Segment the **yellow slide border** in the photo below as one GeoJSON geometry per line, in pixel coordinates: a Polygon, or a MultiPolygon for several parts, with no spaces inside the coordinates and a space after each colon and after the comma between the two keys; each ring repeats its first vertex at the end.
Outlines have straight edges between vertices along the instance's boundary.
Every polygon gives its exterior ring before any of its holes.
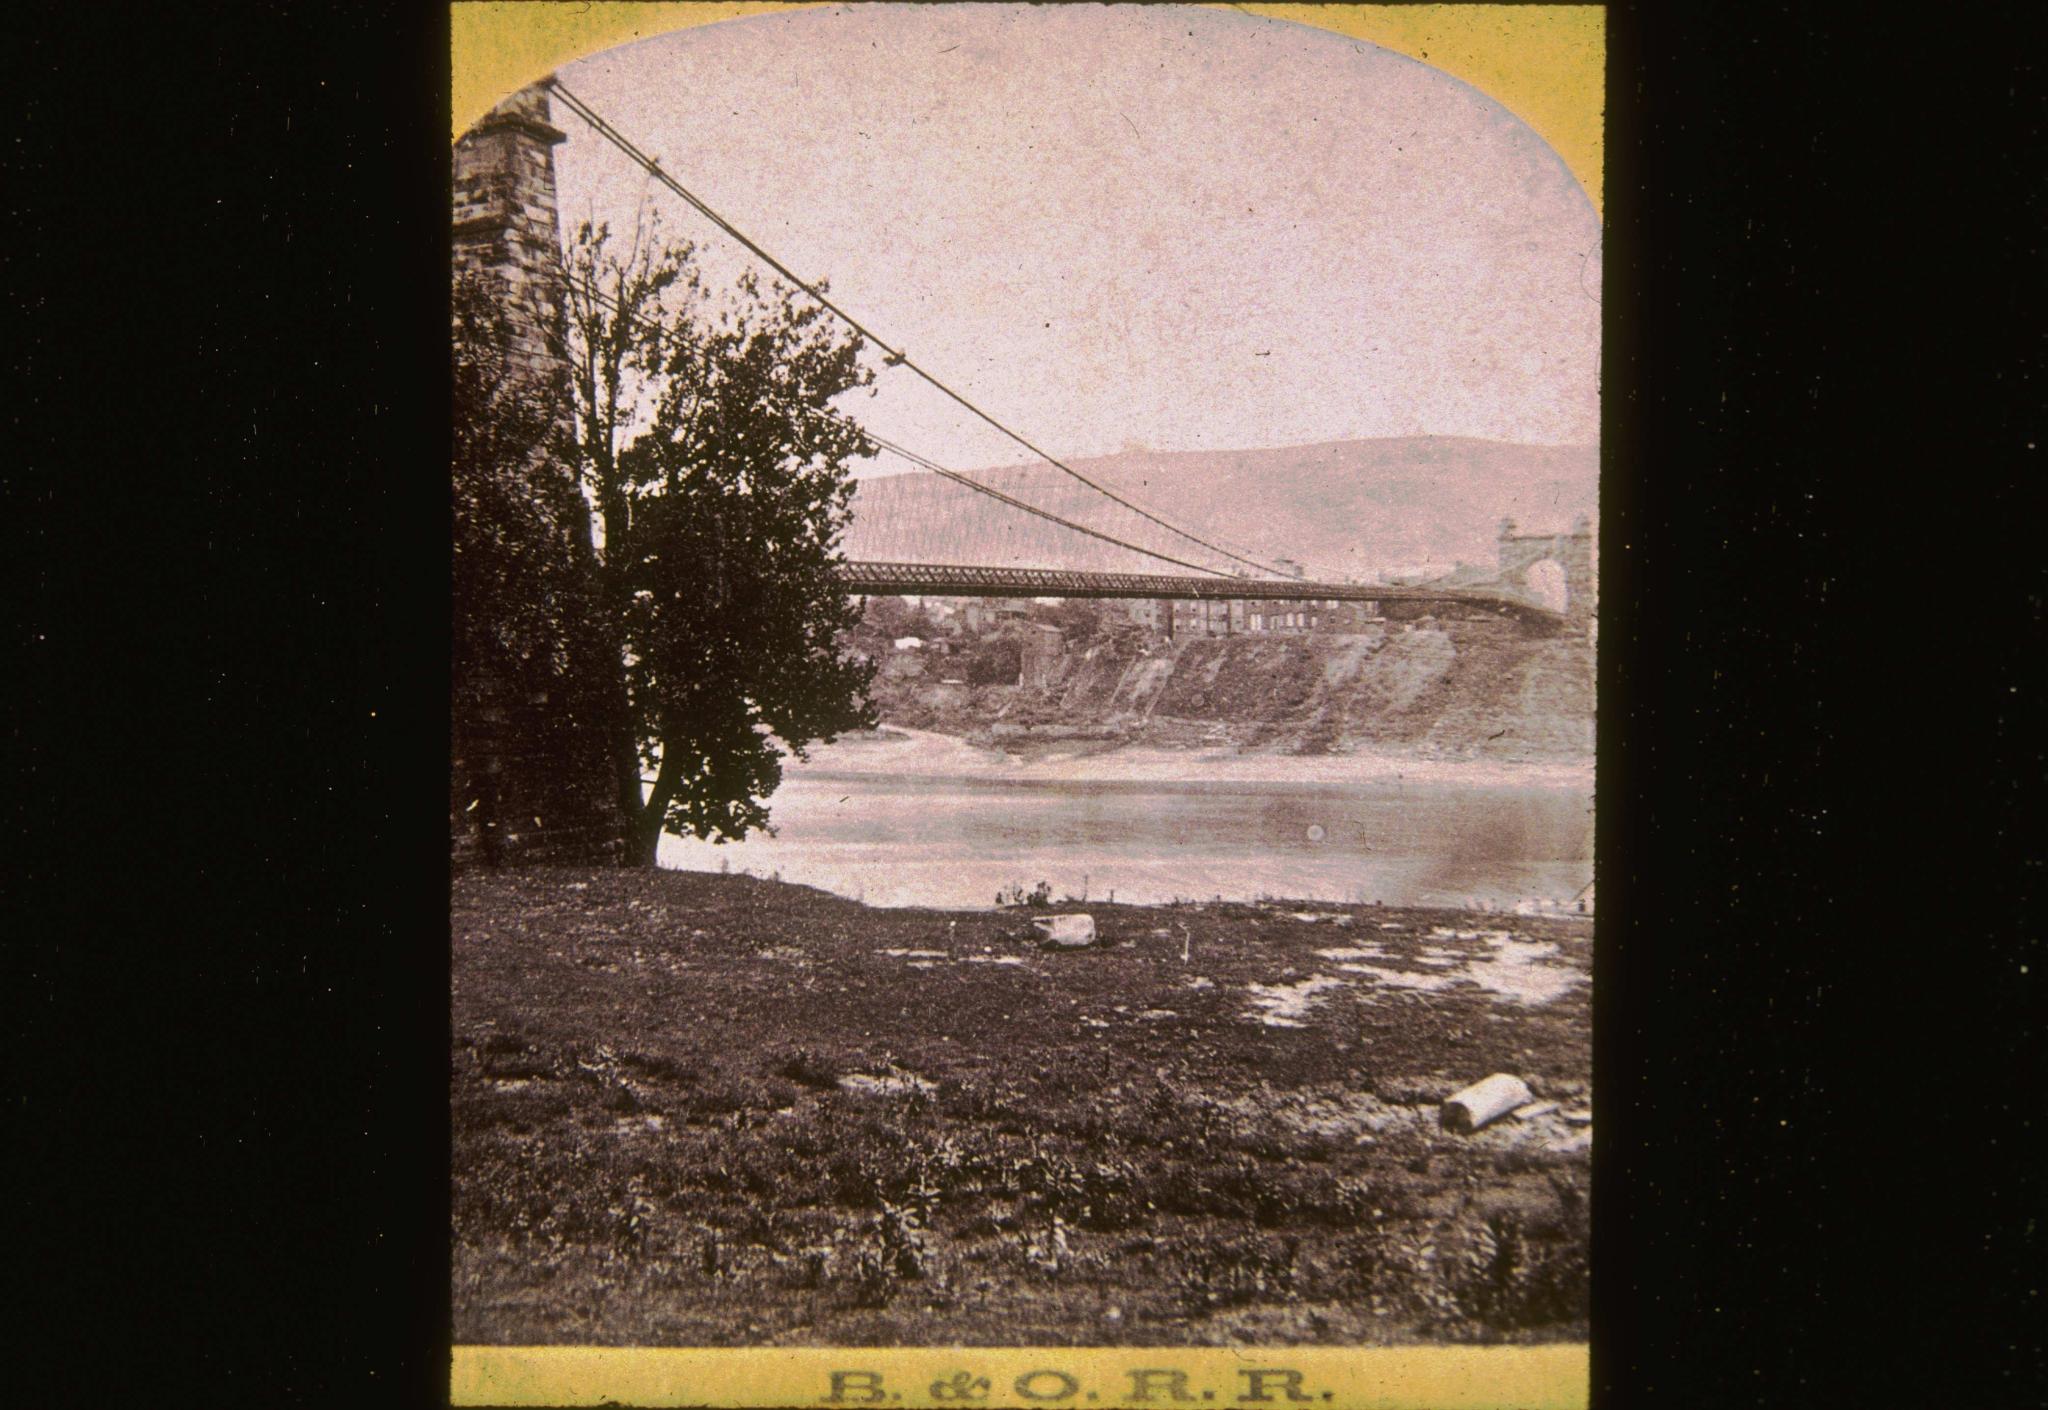
{"type": "MultiPolygon", "coordinates": [[[[1383,47],[1432,65],[1486,93],[1531,127],[1554,149],[1585,188],[1596,210],[1601,210],[1604,137],[1605,13],[1602,5],[1371,4],[1242,4],[1216,7],[1322,28],[1383,47]]],[[[461,0],[451,5],[451,136],[458,136],[505,96],[574,60],[638,39],[729,19],[818,6],[798,3],[713,3],[708,0],[591,0],[461,0]]]]}
{"type": "Polygon", "coordinates": [[[877,1410],[1119,1410],[1124,1407],[1236,1410],[1251,1405],[1287,1410],[1579,1410],[1588,1402],[1589,1359],[1584,1345],[1352,1348],[826,1348],[456,1347],[452,1356],[451,1399],[453,1405],[683,1407],[873,1406],[877,1410]]]}

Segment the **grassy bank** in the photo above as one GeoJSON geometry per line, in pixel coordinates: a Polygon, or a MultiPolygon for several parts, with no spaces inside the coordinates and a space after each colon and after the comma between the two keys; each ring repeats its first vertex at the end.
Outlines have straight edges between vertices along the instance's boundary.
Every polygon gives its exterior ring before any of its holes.
{"type": "Polygon", "coordinates": [[[748,876],[545,869],[458,877],[453,908],[454,1316],[460,1343],[1189,1344],[1579,1339],[1586,1335],[1586,1129],[1564,1119],[1589,1096],[1588,922],[1365,907],[1209,904],[1159,908],[1089,905],[1107,943],[1097,950],[1047,954],[1031,943],[1027,912],[884,910],[748,876]],[[1514,1072],[1565,1109],[1459,1136],[1438,1130],[1436,1102],[1493,1071],[1514,1072]]]}

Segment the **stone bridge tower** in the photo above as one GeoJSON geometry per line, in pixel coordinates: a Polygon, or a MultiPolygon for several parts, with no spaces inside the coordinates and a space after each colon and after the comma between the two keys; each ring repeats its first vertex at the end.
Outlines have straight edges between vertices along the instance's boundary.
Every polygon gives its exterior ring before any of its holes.
{"type": "MultiPolygon", "coordinates": [[[[623,855],[624,821],[615,796],[607,737],[602,727],[610,678],[592,611],[594,592],[584,602],[569,602],[559,621],[567,668],[542,685],[512,683],[511,674],[488,661],[458,663],[451,685],[451,849],[455,861],[584,863],[614,860],[623,855]]],[[[547,91],[532,86],[501,102],[455,143],[453,154],[452,256],[454,277],[481,273],[493,282],[505,316],[508,371],[548,404],[565,428],[572,415],[566,360],[549,341],[562,305],[553,147],[566,137],[552,125],[547,91]]],[[[555,548],[571,581],[591,582],[590,522],[570,466],[542,466],[571,525],[555,548]]]]}
{"type": "Polygon", "coordinates": [[[1580,632],[1591,630],[1596,606],[1593,564],[1593,532],[1589,518],[1581,515],[1566,534],[1519,534],[1512,519],[1501,521],[1498,544],[1498,576],[1502,582],[1525,592],[1530,591],[1529,573],[1541,563],[1552,562],[1561,570],[1564,588],[1563,611],[1569,625],[1580,632]]]}

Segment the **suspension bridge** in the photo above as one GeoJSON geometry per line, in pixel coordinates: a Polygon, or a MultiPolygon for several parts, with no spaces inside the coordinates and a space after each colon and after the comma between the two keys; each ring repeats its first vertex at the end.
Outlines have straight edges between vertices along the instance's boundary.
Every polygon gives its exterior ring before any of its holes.
{"type": "MultiPolygon", "coordinates": [[[[1062,497],[1060,513],[865,431],[873,445],[943,483],[990,502],[970,526],[958,503],[934,502],[922,521],[880,534],[857,520],[837,575],[850,591],[863,595],[1190,600],[1400,604],[1506,616],[1537,627],[1558,626],[1581,615],[1583,585],[1573,582],[1564,612],[1526,592],[1515,574],[1499,585],[1437,586],[1314,580],[1274,565],[1212,530],[1187,527],[1071,466],[991,414],[868,326],[813,283],[804,280],[681,183],[664,166],[552,75],[493,112],[475,131],[486,132],[494,121],[517,139],[550,147],[567,136],[552,126],[547,100],[554,100],[684,204],[826,310],[881,353],[884,368],[913,376],[1083,488],[1062,497]],[[894,552],[872,552],[878,539],[894,552]]],[[[553,227],[552,161],[546,168],[545,215],[553,227]]]]}
{"type": "Polygon", "coordinates": [[[1210,577],[849,560],[838,568],[839,579],[853,592],[868,596],[1072,597],[1105,599],[1398,602],[1492,612],[1541,626],[1564,623],[1563,613],[1508,593],[1478,589],[1314,581],[1288,578],[1210,577]]]}

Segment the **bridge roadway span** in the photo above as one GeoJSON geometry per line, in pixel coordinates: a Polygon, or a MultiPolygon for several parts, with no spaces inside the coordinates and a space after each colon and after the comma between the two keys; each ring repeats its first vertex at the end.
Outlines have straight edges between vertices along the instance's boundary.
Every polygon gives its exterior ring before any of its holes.
{"type": "Polygon", "coordinates": [[[1432,602],[1473,606],[1515,616],[1530,624],[1558,625],[1565,620],[1560,613],[1513,596],[1480,590],[1349,583],[1327,583],[1296,579],[1162,575],[956,565],[852,561],[840,563],[836,575],[854,594],[883,596],[1060,597],[1212,600],[1432,602]]]}

